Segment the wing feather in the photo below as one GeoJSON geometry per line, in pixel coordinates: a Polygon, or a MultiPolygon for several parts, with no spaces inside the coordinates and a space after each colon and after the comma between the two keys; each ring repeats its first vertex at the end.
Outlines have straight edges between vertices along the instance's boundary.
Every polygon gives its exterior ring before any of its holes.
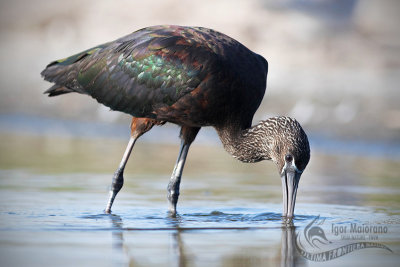
{"type": "MultiPolygon", "coordinates": [[[[92,48],[65,59],[50,63],[42,73],[45,79],[55,83],[59,89],[61,87],[68,88],[62,93],[73,92],[88,94],[101,103],[113,109],[128,113],[140,117],[151,117],[155,110],[164,106],[171,106],[181,98],[195,89],[206,75],[203,66],[211,58],[209,48],[205,47],[203,54],[199,54],[198,44],[185,32],[185,36],[175,27],[156,27],[143,29],[109,43],[92,48]]],[[[50,96],[58,94],[62,91],[53,92],[50,90],[46,91],[50,96]]]]}

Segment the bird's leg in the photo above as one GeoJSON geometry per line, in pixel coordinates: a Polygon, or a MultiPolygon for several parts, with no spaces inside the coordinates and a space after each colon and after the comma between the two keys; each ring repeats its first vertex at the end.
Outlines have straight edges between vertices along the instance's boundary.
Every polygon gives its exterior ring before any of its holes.
{"type": "Polygon", "coordinates": [[[114,174],[111,185],[110,195],[107,206],[106,205],[105,213],[111,213],[111,208],[115,198],[118,193],[122,187],[124,182],[123,174],[125,167],[130,155],[134,145],[137,139],[146,132],[150,130],[155,124],[161,124],[151,119],[143,118],[133,118],[131,125],[131,137],[122,159],[118,168],[114,174]]]}
{"type": "Polygon", "coordinates": [[[176,215],[176,207],[180,191],[179,191],[181,179],[182,174],[187,155],[191,144],[194,140],[197,134],[200,129],[199,127],[189,127],[183,126],[181,130],[180,139],[181,137],[181,144],[179,154],[172,174],[169,182],[167,190],[168,190],[169,210],[171,215],[174,216],[176,215]]]}
{"type": "Polygon", "coordinates": [[[112,205],[116,196],[122,187],[124,182],[123,174],[124,170],[125,167],[137,138],[133,136],[131,136],[130,141],[129,139],[128,145],[118,168],[115,172],[113,177],[110,190],[110,194],[107,206],[105,210],[105,213],[110,214],[112,205]]]}
{"type": "Polygon", "coordinates": [[[178,200],[179,195],[180,193],[179,191],[182,173],[187,154],[190,146],[190,144],[185,144],[183,139],[182,141],[178,157],[172,174],[168,186],[167,191],[168,189],[169,210],[172,215],[176,215],[176,207],[178,200]]]}

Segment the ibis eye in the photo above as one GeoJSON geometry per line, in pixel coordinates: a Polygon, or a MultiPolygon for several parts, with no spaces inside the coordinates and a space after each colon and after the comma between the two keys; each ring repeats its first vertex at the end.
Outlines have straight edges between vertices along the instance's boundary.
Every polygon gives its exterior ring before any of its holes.
{"type": "Polygon", "coordinates": [[[287,154],[285,157],[286,162],[291,162],[293,160],[293,156],[291,154],[287,154]]]}

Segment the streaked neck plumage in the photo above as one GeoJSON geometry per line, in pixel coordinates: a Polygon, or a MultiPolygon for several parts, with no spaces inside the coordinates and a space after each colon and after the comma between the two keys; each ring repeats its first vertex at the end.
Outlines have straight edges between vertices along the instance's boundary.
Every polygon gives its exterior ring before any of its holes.
{"type": "Polygon", "coordinates": [[[300,124],[296,120],[289,117],[272,117],[246,129],[241,129],[235,126],[217,127],[217,131],[226,151],[230,153],[235,158],[243,162],[257,162],[263,160],[273,160],[278,166],[280,170],[284,165],[284,156],[289,153],[294,156],[297,162],[302,163],[298,166],[304,169],[308,162],[310,153],[308,139],[300,124]]]}
{"type": "Polygon", "coordinates": [[[245,129],[238,129],[234,127],[230,127],[216,128],[221,141],[226,151],[232,155],[235,158],[243,162],[250,163],[271,159],[271,155],[270,148],[272,144],[268,144],[272,141],[271,134],[269,133],[268,120],[259,123],[249,128],[245,129]]]}

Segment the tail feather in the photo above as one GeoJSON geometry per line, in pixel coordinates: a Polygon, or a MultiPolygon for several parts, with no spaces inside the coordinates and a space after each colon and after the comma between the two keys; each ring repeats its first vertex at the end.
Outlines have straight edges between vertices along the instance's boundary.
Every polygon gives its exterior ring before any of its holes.
{"type": "Polygon", "coordinates": [[[81,93],[85,94],[86,93],[80,85],[76,82],[76,78],[79,70],[79,66],[83,60],[87,57],[100,50],[108,45],[108,43],[84,51],[69,57],[62,59],[54,61],[47,65],[45,69],[41,73],[42,77],[47,81],[55,83],[56,84],[44,92],[45,94],[49,94],[49,96],[55,96],[67,93],[74,92],[81,93]]]}
{"type": "Polygon", "coordinates": [[[50,88],[44,92],[44,94],[48,94],[49,97],[57,96],[60,95],[73,92],[75,91],[73,90],[60,85],[56,84],[57,85],[54,85],[50,88]]]}
{"type": "Polygon", "coordinates": [[[44,92],[46,94],[49,96],[55,96],[72,92],[85,93],[76,81],[76,77],[78,72],[78,67],[72,64],[67,66],[59,64],[52,63],[44,69],[41,73],[42,77],[47,81],[54,83],[56,84],[44,92]]]}

